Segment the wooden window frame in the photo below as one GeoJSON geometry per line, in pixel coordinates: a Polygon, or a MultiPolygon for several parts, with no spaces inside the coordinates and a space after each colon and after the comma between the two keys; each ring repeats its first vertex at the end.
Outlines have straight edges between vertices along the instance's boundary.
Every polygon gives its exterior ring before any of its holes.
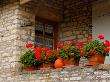
{"type": "Polygon", "coordinates": [[[37,21],[41,22],[45,24],[49,24],[53,26],[54,27],[53,32],[53,49],[57,49],[57,45],[58,37],[58,22],[52,21],[44,18],[38,17],[36,15],[35,21],[37,21]]]}

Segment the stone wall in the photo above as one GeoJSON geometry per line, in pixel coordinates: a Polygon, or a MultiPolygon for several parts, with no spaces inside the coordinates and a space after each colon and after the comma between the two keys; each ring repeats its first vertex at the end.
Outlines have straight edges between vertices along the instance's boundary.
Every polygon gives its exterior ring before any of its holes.
{"type": "Polygon", "coordinates": [[[84,0],[75,0],[77,1],[71,0],[67,0],[69,1],[64,1],[63,10],[63,22],[60,27],[61,27],[60,35],[59,39],[61,39],[63,41],[67,41],[72,40],[77,41],[79,40],[86,41],[86,39],[87,37],[92,35],[92,25],[91,27],[92,21],[92,9],[91,2],[88,2],[84,0]]]}
{"type": "Polygon", "coordinates": [[[35,29],[35,15],[40,16],[47,17],[48,20],[49,19],[54,19],[60,23],[59,28],[59,39],[63,40],[64,41],[73,40],[75,41],[80,40],[84,40],[85,42],[85,38],[91,35],[92,30],[91,29],[91,3],[78,0],[76,2],[72,0],[65,1],[63,6],[62,4],[63,4],[62,0],[61,1],[55,0],[52,1],[48,0],[39,0],[39,2],[36,1],[38,0],[32,0],[32,2],[22,5],[20,5],[18,0],[10,0],[5,0],[2,2],[0,2],[0,82],[74,82],[100,82],[98,81],[105,82],[109,82],[110,72],[109,70],[101,71],[103,70],[95,70],[92,68],[79,68],[81,67],[75,68],[71,67],[73,68],[58,69],[46,70],[44,69],[38,70],[34,73],[30,72],[26,73],[20,73],[19,64],[18,62],[20,57],[25,49],[25,44],[30,42],[34,43],[35,29]],[[43,12],[39,13],[41,8],[45,8],[41,11],[47,10],[46,15],[44,15],[45,13],[43,12]],[[49,14],[53,15],[48,17],[48,13],[49,14]],[[65,9],[62,9],[62,5],[63,7],[65,9]]]}
{"type": "Polygon", "coordinates": [[[14,0],[10,0],[12,1],[4,0],[6,1],[1,3],[3,4],[0,3],[0,82],[6,82],[8,81],[11,76],[12,78],[12,74],[15,70],[15,67],[17,63],[18,59],[18,55],[20,54],[20,51],[16,45],[16,40],[18,35],[17,32],[18,21],[17,17],[18,18],[17,14],[19,6],[17,2],[14,0]]]}
{"type": "MultiPolygon", "coordinates": [[[[16,75],[16,71],[18,74],[19,69],[20,71],[19,67],[20,67],[18,62],[20,57],[25,50],[25,44],[28,43],[34,43],[35,35],[35,17],[37,13],[38,12],[33,12],[37,9],[42,7],[42,6],[43,5],[39,5],[40,4],[43,2],[40,3],[37,5],[33,5],[36,3],[32,2],[28,4],[20,5],[18,0],[6,0],[1,2],[0,3],[0,82],[21,82],[15,79],[17,78],[13,77],[16,75]],[[41,7],[37,7],[40,6],[41,6],[41,7]]],[[[54,7],[52,9],[59,14],[61,14],[58,8],[54,8],[54,7]]],[[[47,6],[44,5],[48,10],[49,7],[49,3],[47,3],[47,6]]],[[[20,78],[19,76],[19,80],[23,78],[22,77],[20,78]]],[[[52,5],[50,2],[51,6],[55,3],[52,3],[52,5]]],[[[57,7],[59,5],[54,6],[57,7]]],[[[27,77],[26,77],[27,79],[29,78],[27,77]]],[[[24,78],[24,75],[23,76],[24,78]]]]}
{"type": "Polygon", "coordinates": [[[18,75],[14,75],[13,77],[15,80],[16,81],[11,80],[8,82],[110,82],[110,70],[108,69],[109,70],[103,69],[104,70],[100,69],[100,70],[95,67],[91,68],[93,67],[72,67],[70,68],[53,69],[42,69],[35,71],[31,72],[27,72],[25,71],[18,75]]]}

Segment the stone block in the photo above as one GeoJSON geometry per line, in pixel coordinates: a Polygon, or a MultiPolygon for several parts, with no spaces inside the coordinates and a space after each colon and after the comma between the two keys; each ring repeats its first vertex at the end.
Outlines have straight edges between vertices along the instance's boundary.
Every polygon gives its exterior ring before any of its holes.
{"type": "Polygon", "coordinates": [[[72,35],[72,31],[65,31],[67,32],[63,32],[63,36],[71,36],[72,35]]]}
{"type": "Polygon", "coordinates": [[[63,39],[65,41],[76,39],[76,36],[69,36],[63,39]]]}
{"type": "Polygon", "coordinates": [[[82,35],[77,35],[78,40],[79,39],[84,38],[84,36],[82,35]]]}

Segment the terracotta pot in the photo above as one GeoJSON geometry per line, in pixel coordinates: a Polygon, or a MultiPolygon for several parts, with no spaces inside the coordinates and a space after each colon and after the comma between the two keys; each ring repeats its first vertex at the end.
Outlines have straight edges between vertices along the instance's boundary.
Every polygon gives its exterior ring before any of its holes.
{"type": "Polygon", "coordinates": [[[42,66],[44,68],[53,68],[54,66],[54,64],[52,63],[43,63],[42,66]]]}
{"type": "Polygon", "coordinates": [[[89,59],[88,57],[88,61],[89,65],[93,65],[104,64],[105,56],[101,54],[94,54],[96,55],[92,55],[89,59]]]}
{"type": "Polygon", "coordinates": [[[74,58],[69,58],[71,59],[64,59],[64,64],[67,65],[74,65],[78,66],[79,64],[79,60],[75,60],[74,58]]]}
{"type": "Polygon", "coordinates": [[[62,68],[64,65],[63,59],[61,58],[59,58],[55,61],[54,66],[56,68],[62,68]]]}
{"type": "Polygon", "coordinates": [[[37,67],[31,66],[27,66],[29,67],[24,67],[23,70],[26,71],[33,71],[37,70],[37,67]]]}

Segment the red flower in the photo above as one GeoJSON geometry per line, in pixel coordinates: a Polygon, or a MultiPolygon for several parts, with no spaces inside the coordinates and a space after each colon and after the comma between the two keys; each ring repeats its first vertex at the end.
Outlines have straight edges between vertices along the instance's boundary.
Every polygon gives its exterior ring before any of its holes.
{"type": "Polygon", "coordinates": [[[37,60],[41,60],[42,58],[42,56],[41,55],[37,55],[37,60]]]}
{"type": "Polygon", "coordinates": [[[89,41],[92,41],[93,38],[90,36],[86,39],[89,41]]]}
{"type": "Polygon", "coordinates": [[[25,45],[27,46],[25,47],[29,48],[33,47],[33,44],[29,43],[25,45]]]}
{"type": "Polygon", "coordinates": [[[46,53],[47,58],[48,57],[51,56],[52,50],[48,50],[46,53]]]}
{"type": "Polygon", "coordinates": [[[67,50],[67,48],[62,49],[66,52],[67,50]]]}
{"type": "Polygon", "coordinates": [[[89,52],[89,54],[92,54],[90,55],[94,54],[94,50],[91,49],[89,52]]]}
{"type": "Polygon", "coordinates": [[[57,55],[57,50],[55,48],[54,53],[54,55],[57,55]]]}
{"type": "Polygon", "coordinates": [[[42,54],[39,53],[41,52],[36,51],[34,51],[34,53],[36,57],[42,54]]]}
{"type": "Polygon", "coordinates": [[[80,50],[80,56],[83,56],[85,52],[84,50],[80,50]]]}
{"type": "Polygon", "coordinates": [[[40,52],[42,51],[41,47],[37,47],[36,46],[35,51],[40,52]]]}
{"type": "Polygon", "coordinates": [[[98,35],[99,40],[100,39],[104,39],[104,36],[102,35],[98,35]]]}
{"type": "Polygon", "coordinates": [[[48,48],[44,48],[44,52],[47,52],[48,50],[48,48]]]}
{"type": "Polygon", "coordinates": [[[107,40],[105,40],[105,45],[106,47],[110,47],[110,42],[107,40]]]}
{"type": "Polygon", "coordinates": [[[71,54],[70,52],[70,56],[74,57],[73,56],[75,55],[73,51],[71,54]]]}
{"type": "Polygon", "coordinates": [[[64,46],[67,46],[67,44],[68,43],[64,42],[64,46]]]}
{"type": "Polygon", "coordinates": [[[62,41],[58,42],[58,48],[62,48],[63,47],[63,43],[61,42],[62,41]]]}
{"type": "Polygon", "coordinates": [[[106,48],[107,47],[110,47],[110,43],[105,43],[106,48]]]}
{"type": "Polygon", "coordinates": [[[79,46],[83,46],[84,44],[84,42],[80,41],[78,41],[77,45],[79,46]]]}
{"type": "Polygon", "coordinates": [[[74,42],[72,40],[69,45],[72,46],[74,46],[74,42]]]}
{"type": "Polygon", "coordinates": [[[44,60],[48,60],[47,56],[46,58],[45,56],[44,60]]]}
{"type": "Polygon", "coordinates": [[[108,47],[103,49],[106,50],[104,51],[109,52],[110,49],[108,47]]]}
{"type": "Polygon", "coordinates": [[[109,43],[109,41],[107,40],[105,40],[105,43],[109,43]]]}

